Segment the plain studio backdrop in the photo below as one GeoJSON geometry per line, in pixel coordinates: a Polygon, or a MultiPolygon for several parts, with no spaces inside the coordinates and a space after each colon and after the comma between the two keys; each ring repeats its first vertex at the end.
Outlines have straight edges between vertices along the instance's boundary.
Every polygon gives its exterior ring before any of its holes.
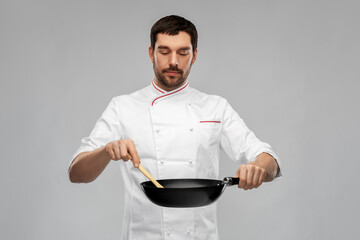
{"type": "MultiPolygon", "coordinates": [[[[79,145],[81,138],[88,135],[112,97],[133,92],[149,84],[153,78],[152,65],[148,56],[149,34],[152,24],[161,17],[172,14],[181,15],[193,21],[199,31],[198,58],[189,77],[190,85],[204,92],[224,96],[260,139],[271,144],[281,159],[284,178],[251,191],[239,190],[235,187],[228,188],[218,201],[218,225],[221,239],[290,239],[294,240],[315,239],[356,239],[360,234],[358,224],[360,193],[358,173],[360,168],[358,148],[359,143],[360,101],[359,91],[360,71],[359,1],[267,1],[118,1],[79,1],[20,1],[0,0],[0,100],[1,107],[0,130],[1,134],[0,169],[1,199],[0,210],[0,239],[62,240],[67,239],[120,239],[123,213],[123,184],[117,163],[112,161],[99,178],[89,184],[73,184],[68,180],[67,171],[72,155],[79,145]]],[[[221,154],[221,177],[234,175],[237,167],[226,155],[221,154]]]]}

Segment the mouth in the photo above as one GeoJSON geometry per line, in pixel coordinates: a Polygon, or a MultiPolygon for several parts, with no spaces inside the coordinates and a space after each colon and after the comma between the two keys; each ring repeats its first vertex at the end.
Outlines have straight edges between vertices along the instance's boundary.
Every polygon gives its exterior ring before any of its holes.
{"type": "Polygon", "coordinates": [[[168,76],[173,76],[180,75],[180,72],[176,71],[166,71],[166,74],[170,75],[168,76]]]}

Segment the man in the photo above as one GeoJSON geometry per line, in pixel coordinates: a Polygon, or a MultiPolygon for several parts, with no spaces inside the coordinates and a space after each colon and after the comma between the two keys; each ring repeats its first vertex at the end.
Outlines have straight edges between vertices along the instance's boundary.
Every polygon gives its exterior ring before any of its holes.
{"type": "Polygon", "coordinates": [[[147,180],[137,168],[140,163],[157,179],[176,178],[219,178],[219,152],[221,147],[229,157],[240,164],[235,173],[240,179],[238,187],[245,190],[257,188],[265,181],[270,181],[281,175],[276,156],[269,145],[258,140],[228,103],[222,97],[204,94],[190,87],[187,78],[197,56],[197,32],[195,26],[187,20],[178,16],[167,16],[156,22],[151,30],[151,44],[149,52],[155,75],[153,82],[148,86],[131,94],[115,97],[97,122],[89,137],[83,139],[80,148],[75,152],[73,161],[69,169],[69,175],[72,182],[90,182],[96,179],[111,160],[120,160],[120,166],[125,188],[125,201],[123,235],[121,239],[218,239],[216,219],[216,204],[198,208],[162,208],[151,203],[140,189],[140,183],[147,180]],[[128,162],[130,157],[132,162],[128,162]]]}

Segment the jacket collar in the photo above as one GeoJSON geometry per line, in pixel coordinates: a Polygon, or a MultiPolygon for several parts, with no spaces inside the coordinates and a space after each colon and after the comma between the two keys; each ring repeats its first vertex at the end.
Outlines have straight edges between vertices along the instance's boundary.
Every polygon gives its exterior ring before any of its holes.
{"type": "Polygon", "coordinates": [[[175,95],[176,95],[188,92],[189,86],[188,88],[189,84],[187,80],[183,85],[178,88],[171,91],[167,91],[162,89],[156,85],[154,81],[151,84],[151,86],[152,90],[156,97],[153,100],[151,104],[152,105],[157,101],[160,99],[161,99],[175,95]]]}

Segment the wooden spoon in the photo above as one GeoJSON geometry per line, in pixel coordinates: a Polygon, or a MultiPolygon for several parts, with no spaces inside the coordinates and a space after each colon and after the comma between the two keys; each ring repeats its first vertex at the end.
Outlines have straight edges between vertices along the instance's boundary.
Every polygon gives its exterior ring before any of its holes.
{"type": "MultiPolygon", "coordinates": [[[[164,188],[161,184],[157,182],[153,176],[140,164],[139,164],[138,168],[142,173],[145,176],[158,188],[164,188]]],[[[132,159],[132,158],[129,154],[128,157],[131,161],[132,159]]]]}
{"type": "Polygon", "coordinates": [[[144,175],[158,188],[164,188],[161,184],[156,181],[144,167],[143,169],[143,167],[140,163],[138,169],[139,167],[139,169],[143,174],[144,175]]]}

